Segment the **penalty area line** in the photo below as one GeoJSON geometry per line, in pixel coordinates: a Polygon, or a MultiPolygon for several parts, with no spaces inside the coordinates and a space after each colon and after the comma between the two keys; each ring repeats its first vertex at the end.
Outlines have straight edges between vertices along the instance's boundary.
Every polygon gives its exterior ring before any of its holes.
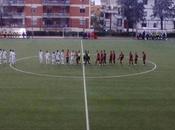
{"type": "Polygon", "coordinates": [[[86,122],[86,130],[90,130],[89,119],[88,103],[87,96],[86,80],[85,68],[84,61],[83,63],[84,59],[83,57],[84,51],[83,42],[81,39],[81,53],[82,65],[83,75],[83,79],[84,93],[85,107],[86,122]]]}

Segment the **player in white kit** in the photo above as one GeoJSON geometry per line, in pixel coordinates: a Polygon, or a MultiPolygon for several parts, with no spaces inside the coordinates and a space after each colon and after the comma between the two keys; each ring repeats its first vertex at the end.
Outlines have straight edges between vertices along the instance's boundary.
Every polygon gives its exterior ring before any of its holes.
{"type": "Polygon", "coordinates": [[[72,52],[71,50],[70,57],[70,64],[74,64],[75,62],[75,54],[74,49],[72,52]]]}
{"type": "Polygon", "coordinates": [[[47,51],[46,50],[45,57],[46,64],[50,64],[50,53],[47,51]]]}
{"type": "Polygon", "coordinates": [[[62,50],[60,56],[61,60],[61,64],[64,64],[64,60],[65,58],[64,54],[64,50],[62,50]]]}
{"type": "Polygon", "coordinates": [[[55,52],[53,52],[51,57],[52,59],[52,64],[55,64],[56,62],[56,56],[55,52]]]}
{"type": "Polygon", "coordinates": [[[60,64],[60,53],[58,49],[56,52],[56,64],[60,64]]]}
{"type": "Polygon", "coordinates": [[[0,49],[0,64],[2,64],[2,53],[3,55],[2,49],[0,49]]]}
{"type": "Polygon", "coordinates": [[[3,50],[2,57],[4,65],[5,64],[7,64],[7,51],[5,50],[3,50]]]}
{"type": "Polygon", "coordinates": [[[16,64],[16,54],[14,50],[13,49],[11,53],[11,57],[12,61],[11,64],[14,65],[16,64]]]}
{"type": "Polygon", "coordinates": [[[9,61],[8,61],[11,66],[12,62],[12,50],[10,48],[9,55],[9,61]]]}
{"type": "Polygon", "coordinates": [[[44,54],[42,50],[40,50],[38,55],[39,59],[39,63],[42,64],[44,61],[44,54]]]}

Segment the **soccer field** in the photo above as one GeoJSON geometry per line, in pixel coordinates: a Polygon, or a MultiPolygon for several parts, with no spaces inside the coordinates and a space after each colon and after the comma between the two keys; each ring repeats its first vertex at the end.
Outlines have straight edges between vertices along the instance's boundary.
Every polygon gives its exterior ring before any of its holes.
{"type": "Polygon", "coordinates": [[[97,41],[85,40],[82,41],[84,50],[89,50],[91,55],[91,65],[86,65],[83,72],[83,65],[51,65],[39,64],[37,56],[40,49],[50,52],[63,49],[78,50],[82,51],[81,40],[46,39],[21,40],[0,40],[0,48],[5,49],[15,49],[18,61],[14,68],[8,65],[0,64],[0,130],[87,130],[87,120],[89,121],[88,125],[91,130],[175,130],[175,61],[173,57],[175,56],[175,49],[174,38],[167,41],[140,41],[128,39],[104,40],[95,40],[97,41]],[[138,65],[130,66],[126,57],[123,65],[118,64],[101,66],[95,65],[95,56],[96,50],[105,50],[109,53],[110,50],[116,50],[117,56],[122,50],[127,57],[130,51],[134,52],[137,51],[141,57],[142,50],[146,52],[148,61],[146,65],[142,65],[140,60],[138,65]],[[87,106],[84,104],[87,100],[87,106]]]}

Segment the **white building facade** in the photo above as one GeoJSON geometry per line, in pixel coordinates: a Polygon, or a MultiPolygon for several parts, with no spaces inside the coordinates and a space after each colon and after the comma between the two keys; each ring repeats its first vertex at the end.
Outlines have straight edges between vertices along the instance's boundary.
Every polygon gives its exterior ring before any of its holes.
{"type": "MultiPolygon", "coordinates": [[[[145,5],[144,15],[144,19],[146,20],[140,22],[140,23],[137,24],[137,29],[140,30],[161,30],[161,23],[160,18],[157,18],[153,17],[153,7],[155,3],[155,0],[143,0],[145,5]]],[[[169,19],[164,19],[163,24],[163,26],[164,30],[170,32],[175,31],[175,18],[167,18],[169,19]]],[[[175,0],[173,0],[174,2],[175,4],[175,0]]]]}
{"type": "MultiPolygon", "coordinates": [[[[105,15],[104,18],[105,24],[105,28],[106,30],[110,30],[110,29],[114,31],[126,31],[125,20],[126,19],[121,16],[121,7],[120,0],[101,0],[101,1],[103,8],[102,12],[103,11],[105,15]]],[[[159,18],[154,18],[153,15],[153,7],[155,3],[155,0],[143,0],[145,8],[144,13],[144,21],[139,22],[137,25],[136,29],[141,31],[144,30],[151,30],[149,31],[156,30],[161,30],[161,23],[159,18]]],[[[164,30],[168,31],[169,32],[175,31],[175,18],[170,18],[168,19],[164,19],[163,24],[164,30]]],[[[175,0],[173,0],[174,2],[175,4],[175,0]]]]}
{"type": "Polygon", "coordinates": [[[106,31],[111,30],[115,31],[120,32],[124,29],[124,19],[121,15],[121,5],[119,1],[121,0],[101,0],[102,7],[102,11],[104,14],[104,27],[106,31]]]}

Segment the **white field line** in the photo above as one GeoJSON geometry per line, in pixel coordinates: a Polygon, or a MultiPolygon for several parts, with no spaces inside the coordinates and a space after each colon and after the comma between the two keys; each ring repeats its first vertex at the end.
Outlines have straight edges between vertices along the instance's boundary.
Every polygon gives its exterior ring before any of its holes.
{"type": "Polygon", "coordinates": [[[87,95],[86,80],[85,68],[83,55],[84,53],[83,41],[81,39],[81,56],[82,62],[83,76],[84,91],[85,108],[86,120],[86,130],[90,130],[89,121],[89,115],[88,106],[87,95]]]}
{"type": "MultiPolygon", "coordinates": [[[[10,65],[10,69],[11,68],[16,71],[19,72],[30,75],[33,75],[43,77],[58,78],[66,78],[75,79],[79,79],[83,77],[78,76],[67,76],[55,75],[43,74],[37,73],[26,71],[19,69],[12,65],[10,65]]],[[[26,60],[29,59],[38,57],[36,56],[29,56],[31,57],[26,57],[18,59],[16,60],[19,61],[26,60]]]]}
{"type": "Polygon", "coordinates": [[[149,63],[155,66],[150,70],[145,71],[137,73],[128,74],[118,75],[114,76],[116,75],[111,76],[113,75],[109,76],[101,76],[87,77],[89,79],[106,79],[119,78],[125,77],[136,76],[143,75],[154,71],[158,68],[157,67],[156,63],[155,63],[151,61],[147,61],[147,63],[149,63]]]}
{"type": "MultiPolygon", "coordinates": [[[[149,63],[153,65],[154,67],[152,69],[145,71],[137,73],[126,74],[122,75],[118,75],[104,76],[89,76],[87,77],[86,75],[86,79],[105,79],[120,78],[126,77],[137,76],[142,75],[153,72],[154,71],[158,68],[157,67],[156,63],[155,63],[151,61],[147,61],[147,63],[149,63]]],[[[36,73],[32,72],[19,69],[14,66],[10,65],[10,68],[18,72],[30,75],[38,76],[43,77],[57,78],[61,78],[74,79],[82,79],[82,76],[70,76],[54,75],[44,74],[36,73]]],[[[33,58],[37,58],[37,56],[31,56],[27,57],[24,57],[16,60],[18,61],[27,60],[33,58]]]]}

